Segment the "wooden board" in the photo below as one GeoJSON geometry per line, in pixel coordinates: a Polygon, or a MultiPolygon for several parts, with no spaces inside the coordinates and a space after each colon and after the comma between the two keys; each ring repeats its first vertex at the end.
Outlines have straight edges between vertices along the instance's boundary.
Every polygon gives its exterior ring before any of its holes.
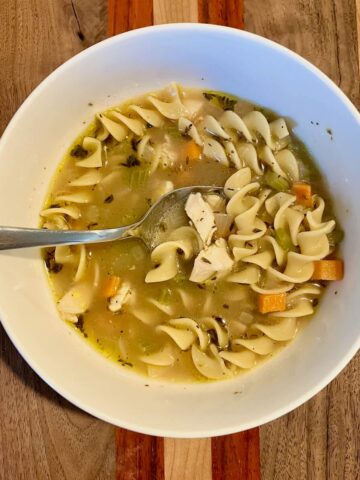
{"type": "MultiPolygon", "coordinates": [[[[135,443],[133,452],[116,441],[114,428],[78,410],[55,393],[29,368],[16,351],[0,326],[0,480],[35,479],[125,479],[148,478],[131,476],[126,462],[140,462],[136,452],[149,451],[148,459],[163,456],[165,480],[196,480],[251,478],[244,476],[241,469],[245,461],[239,466],[235,477],[218,467],[216,462],[226,457],[228,450],[222,453],[223,437],[212,450],[210,440],[164,440],[164,454],[156,442],[145,440],[145,444],[135,443]],[[126,455],[119,458],[120,450],[126,455]]],[[[244,19],[245,29],[273,39],[297,51],[325,71],[350,97],[356,105],[360,106],[359,59],[360,6],[353,0],[245,0],[244,6],[235,0],[116,0],[117,6],[124,16],[124,30],[153,22],[199,21],[229,24],[240,28],[244,19]]],[[[359,446],[359,355],[330,385],[302,407],[260,429],[261,472],[263,480],[279,479],[354,480],[360,477],[358,468],[359,446]]],[[[2,108],[0,119],[0,134],[22,101],[43,78],[66,59],[107,35],[107,0],[0,0],[0,66],[0,100],[2,108]]],[[[160,464],[150,462],[153,479],[160,480],[163,475],[160,464]]],[[[239,459],[244,448],[234,441],[232,460],[239,459]]],[[[110,19],[108,33],[113,34],[119,26],[110,19]]],[[[130,433],[126,441],[131,443],[135,437],[130,433]]],[[[145,471],[141,463],[137,473],[145,471]]]]}

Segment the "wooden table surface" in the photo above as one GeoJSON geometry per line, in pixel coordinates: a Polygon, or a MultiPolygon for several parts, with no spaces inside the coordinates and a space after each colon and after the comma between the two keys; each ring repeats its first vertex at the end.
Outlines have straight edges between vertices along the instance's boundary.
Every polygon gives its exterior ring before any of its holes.
{"type": "MultiPolygon", "coordinates": [[[[227,24],[265,36],[293,49],[315,64],[335,81],[356,105],[360,108],[359,69],[360,0],[144,0],[5,0],[0,0],[0,134],[24,99],[42,79],[68,58],[111,34],[149,24],[185,21],[227,24]]],[[[118,429],[84,413],[59,396],[30,369],[12,345],[0,324],[0,480],[67,479],[167,480],[254,479],[260,477],[256,472],[256,443],[257,429],[238,436],[229,436],[212,443],[210,439],[194,440],[157,440],[118,429]],[[151,460],[148,471],[141,463],[140,452],[147,452],[156,459],[162,454],[164,463],[151,460]],[[233,462],[233,473],[224,474],[223,447],[226,446],[227,462],[233,462]],[[136,457],[137,473],[130,469],[129,464],[136,457]],[[241,464],[243,450],[247,452],[246,465],[241,464]]],[[[359,463],[359,354],[332,383],[307,403],[285,416],[260,428],[261,479],[265,480],[276,479],[355,480],[360,478],[359,463]]]]}

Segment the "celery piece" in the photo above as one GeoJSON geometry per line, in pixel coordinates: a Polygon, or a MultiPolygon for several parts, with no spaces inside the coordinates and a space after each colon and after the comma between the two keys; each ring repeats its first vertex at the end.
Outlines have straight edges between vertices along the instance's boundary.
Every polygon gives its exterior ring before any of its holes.
{"type": "Polygon", "coordinates": [[[168,133],[171,137],[176,138],[182,138],[183,136],[182,132],[176,127],[178,126],[170,126],[166,129],[166,133],[168,133]]]}
{"type": "Polygon", "coordinates": [[[158,298],[158,302],[164,305],[169,305],[171,298],[172,291],[168,288],[164,288],[162,289],[161,290],[158,298]]]}
{"type": "Polygon", "coordinates": [[[276,240],[283,250],[288,251],[293,250],[294,247],[289,233],[283,228],[280,228],[275,231],[275,238],[276,240]]]}
{"type": "Polygon", "coordinates": [[[136,167],[134,167],[130,169],[129,170],[127,181],[129,186],[134,189],[142,186],[147,182],[149,175],[149,173],[148,168],[136,167]]]}
{"type": "Polygon", "coordinates": [[[343,240],[344,236],[344,232],[341,230],[335,230],[333,231],[327,235],[330,247],[331,246],[335,246],[341,242],[343,240]]]}
{"type": "Polygon", "coordinates": [[[172,279],[177,283],[181,283],[185,282],[188,278],[186,274],[182,272],[180,272],[172,279]]]}
{"type": "Polygon", "coordinates": [[[283,191],[289,190],[289,184],[287,180],[281,176],[272,171],[267,171],[264,175],[263,177],[263,181],[266,185],[275,190],[280,192],[283,191]]]}

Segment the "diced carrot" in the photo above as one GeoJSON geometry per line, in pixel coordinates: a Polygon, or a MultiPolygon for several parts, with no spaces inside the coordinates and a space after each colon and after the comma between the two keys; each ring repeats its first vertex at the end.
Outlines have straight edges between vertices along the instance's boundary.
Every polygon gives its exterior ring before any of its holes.
{"type": "Polygon", "coordinates": [[[303,182],[295,182],[292,186],[292,192],[296,195],[297,203],[304,206],[305,207],[312,207],[313,203],[311,185],[307,183],[303,182]]]}
{"type": "Polygon", "coordinates": [[[115,295],[117,292],[121,283],[121,281],[120,277],[113,275],[111,275],[106,278],[103,290],[103,294],[105,298],[109,298],[115,295]]]}
{"type": "Polygon", "coordinates": [[[263,314],[271,312],[275,312],[284,311],[286,308],[286,293],[279,293],[275,294],[258,294],[258,308],[259,312],[263,314]]]}
{"type": "Polygon", "coordinates": [[[186,145],[185,150],[185,158],[191,160],[189,161],[194,161],[199,159],[202,152],[202,148],[193,141],[189,141],[186,145]]]}
{"type": "Polygon", "coordinates": [[[328,259],[322,260],[314,261],[314,271],[312,276],[312,280],[325,280],[334,281],[341,280],[343,277],[344,265],[342,260],[338,259],[328,259]]]}

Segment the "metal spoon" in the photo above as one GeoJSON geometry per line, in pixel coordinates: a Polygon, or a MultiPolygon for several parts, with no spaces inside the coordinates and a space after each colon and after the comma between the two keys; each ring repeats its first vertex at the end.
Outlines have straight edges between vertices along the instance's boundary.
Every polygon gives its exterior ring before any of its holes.
{"type": "Polygon", "coordinates": [[[181,209],[183,210],[185,202],[190,193],[195,192],[207,193],[223,191],[223,187],[205,186],[191,186],[177,189],[169,193],[162,196],[146,213],[141,219],[133,224],[116,228],[97,230],[56,230],[10,227],[0,227],[0,250],[6,250],[29,247],[40,247],[62,245],[96,243],[105,242],[132,237],[136,237],[142,239],[149,249],[153,249],[160,242],[159,227],[160,222],[165,218],[170,218],[178,213],[181,209]]]}

